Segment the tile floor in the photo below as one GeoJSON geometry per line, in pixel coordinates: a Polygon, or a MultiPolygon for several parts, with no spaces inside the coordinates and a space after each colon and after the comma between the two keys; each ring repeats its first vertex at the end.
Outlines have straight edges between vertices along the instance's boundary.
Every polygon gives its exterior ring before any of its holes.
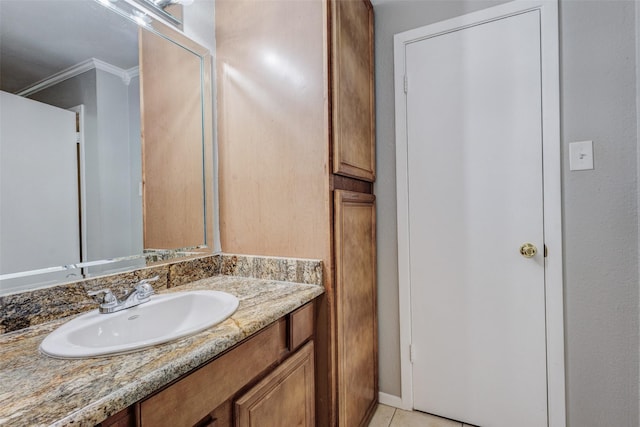
{"type": "Polygon", "coordinates": [[[368,427],[473,427],[466,424],[435,416],[424,413],[413,411],[406,411],[388,406],[379,404],[373,417],[368,427]]]}

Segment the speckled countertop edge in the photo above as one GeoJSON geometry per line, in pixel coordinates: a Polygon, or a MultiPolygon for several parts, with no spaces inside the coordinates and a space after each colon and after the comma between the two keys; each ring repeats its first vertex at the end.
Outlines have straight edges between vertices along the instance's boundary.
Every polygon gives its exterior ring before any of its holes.
{"type": "Polygon", "coordinates": [[[163,292],[203,289],[221,290],[236,295],[240,301],[239,309],[227,320],[198,334],[129,354],[92,359],[66,360],[53,359],[39,353],[38,346],[47,334],[70,318],[61,319],[0,336],[0,425],[14,426],[37,425],[68,426],[92,426],[136,402],[197,367],[256,332],[323,293],[322,286],[231,276],[214,276],[163,292]]]}

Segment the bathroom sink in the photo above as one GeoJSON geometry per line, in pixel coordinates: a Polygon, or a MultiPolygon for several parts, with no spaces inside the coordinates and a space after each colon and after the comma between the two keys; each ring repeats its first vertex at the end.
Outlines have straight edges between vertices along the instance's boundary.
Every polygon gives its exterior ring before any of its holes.
{"type": "Polygon", "coordinates": [[[124,310],[108,314],[101,314],[95,309],[64,324],[47,336],[41,344],[39,349],[45,354],[52,357],[70,359],[83,358],[117,354],[139,350],[143,348],[170,341],[199,332],[223,321],[235,312],[239,303],[236,297],[228,293],[217,291],[186,291],[152,296],[149,302],[124,310]]]}

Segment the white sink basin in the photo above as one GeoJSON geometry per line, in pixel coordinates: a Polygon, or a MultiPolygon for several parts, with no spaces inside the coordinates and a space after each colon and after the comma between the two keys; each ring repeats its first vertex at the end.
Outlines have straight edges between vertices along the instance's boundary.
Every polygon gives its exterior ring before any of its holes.
{"type": "Polygon", "coordinates": [[[40,349],[43,353],[52,357],[73,359],[118,354],[139,350],[146,347],[166,342],[199,332],[223,321],[235,312],[239,303],[236,297],[228,293],[216,291],[187,291],[153,296],[149,302],[127,309],[109,314],[101,314],[95,309],[64,324],[47,336],[41,344],[40,349]]]}

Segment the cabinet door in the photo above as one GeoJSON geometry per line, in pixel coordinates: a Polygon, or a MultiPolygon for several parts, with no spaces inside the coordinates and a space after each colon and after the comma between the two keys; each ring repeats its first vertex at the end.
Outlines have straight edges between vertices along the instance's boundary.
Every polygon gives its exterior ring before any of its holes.
{"type": "Polygon", "coordinates": [[[314,366],[313,342],[309,342],[264,379],[236,401],[235,408],[236,412],[235,427],[271,427],[296,426],[315,427],[314,366]]]}
{"type": "Polygon", "coordinates": [[[332,61],[333,167],[333,173],[372,182],[375,178],[374,91],[373,66],[373,8],[368,0],[334,0],[331,7],[332,37],[331,55],[332,61]]]}
{"type": "Polygon", "coordinates": [[[375,199],[374,195],[335,190],[335,245],[337,328],[338,374],[338,393],[340,397],[338,407],[339,426],[359,426],[368,419],[375,407],[378,393],[377,374],[377,311],[376,304],[375,199]]]}

